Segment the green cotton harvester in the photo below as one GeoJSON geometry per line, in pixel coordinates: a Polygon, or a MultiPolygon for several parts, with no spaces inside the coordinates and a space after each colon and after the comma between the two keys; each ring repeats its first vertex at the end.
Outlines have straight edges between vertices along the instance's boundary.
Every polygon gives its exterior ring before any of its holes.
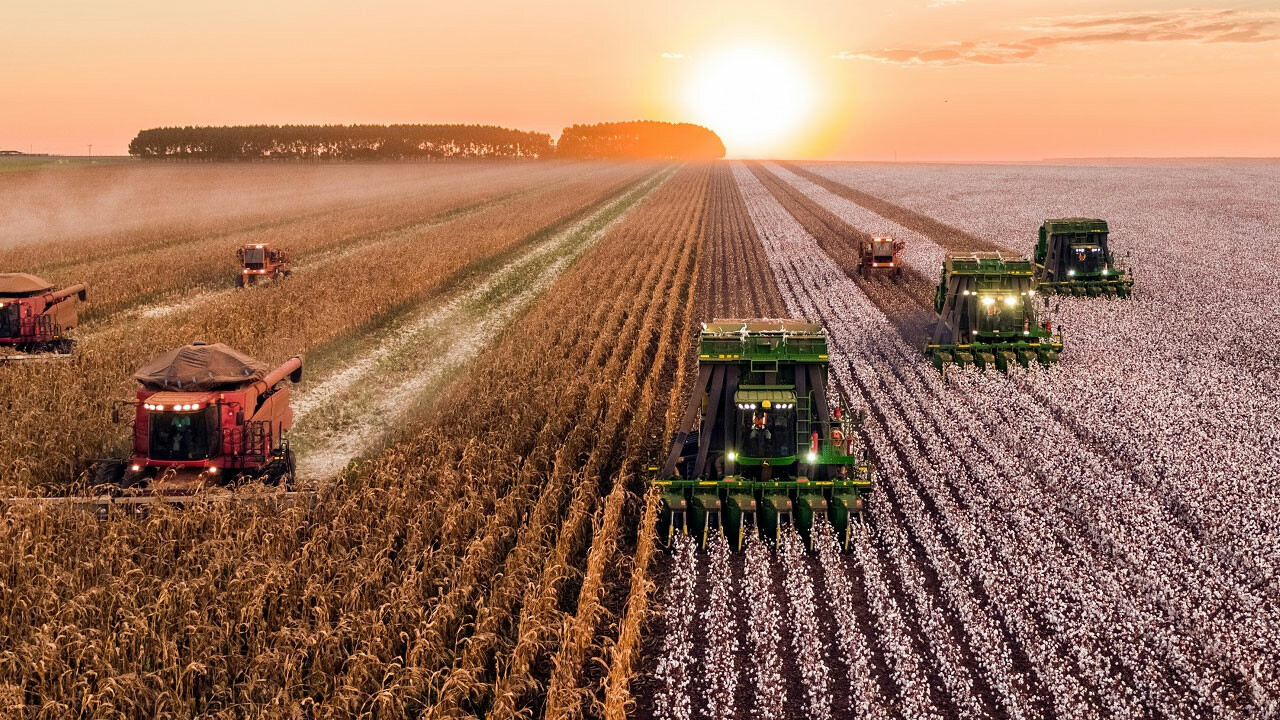
{"type": "Polygon", "coordinates": [[[855,437],[862,418],[845,412],[828,380],[829,358],[826,332],[820,325],[801,319],[719,319],[703,324],[699,350],[699,373],[664,464],[648,468],[661,492],[660,539],[668,544],[677,533],[689,533],[702,545],[713,532],[723,532],[732,547],[740,550],[749,532],[776,541],[782,526],[793,525],[807,541],[816,519],[827,518],[847,548],[851,523],[860,521],[866,497],[873,485],[873,469],[862,457],[855,437]]]}
{"type": "Polygon", "coordinates": [[[1047,219],[1040,228],[1035,254],[1039,291],[1050,294],[1069,294],[1094,297],[1101,295],[1125,298],[1130,295],[1133,284],[1132,274],[1126,269],[1118,267],[1108,247],[1109,228],[1106,220],[1081,218],[1047,219]]]}
{"type": "Polygon", "coordinates": [[[961,366],[975,365],[984,370],[993,367],[1005,372],[1011,363],[1029,367],[1035,362],[1047,365],[1056,362],[1062,349],[1061,333],[1054,334],[1051,319],[1041,319],[1034,302],[1037,292],[1034,265],[1025,258],[996,252],[953,253],[946,256],[935,298],[935,309],[939,316],[931,331],[924,352],[941,372],[951,362],[961,366]]]}

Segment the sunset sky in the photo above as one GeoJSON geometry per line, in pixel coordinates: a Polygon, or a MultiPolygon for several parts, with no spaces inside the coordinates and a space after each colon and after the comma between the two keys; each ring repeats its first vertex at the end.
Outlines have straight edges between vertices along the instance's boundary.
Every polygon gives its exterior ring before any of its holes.
{"type": "Polygon", "coordinates": [[[1280,1],[1238,3],[1092,0],[824,0],[642,3],[605,0],[586,2],[440,2],[287,0],[207,3],[6,0],[0,7],[0,148],[72,154],[121,154],[138,129],[168,124],[459,122],[496,124],[557,134],[568,123],[650,119],[705,123],[723,136],[731,156],[891,160],[1011,160],[1105,156],[1280,156],[1280,1]]]}

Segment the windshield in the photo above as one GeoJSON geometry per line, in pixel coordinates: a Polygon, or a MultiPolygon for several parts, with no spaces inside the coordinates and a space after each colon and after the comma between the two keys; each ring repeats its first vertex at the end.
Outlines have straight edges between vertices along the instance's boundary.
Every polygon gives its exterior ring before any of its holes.
{"type": "Polygon", "coordinates": [[[982,295],[978,308],[978,332],[1013,332],[1028,329],[1033,320],[1031,307],[1026,304],[1024,296],[1010,292],[1002,294],[994,293],[982,295]]]}
{"type": "Polygon", "coordinates": [[[6,303],[4,307],[0,307],[0,337],[10,338],[16,337],[20,334],[19,327],[20,323],[19,316],[19,305],[16,303],[6,303]]]}
{"type": "Polygon", "coordinates": [[[265,252],[263,248],[246,248],[244,251],[244,263],[247,265],[262,265],[264,261],[264,254],[265,252]]]}
{"type": "Polygon", "coordinates": [[[743,440],[743,456],[758,458],[772,458],[796,455],[796,435],[795,422],[796,414],[794,409],[780,410],[753,409],[755,410],[739,410],[740,436],[743,440]]]}
{"type": "Polygon", "coordinates": [[[873,243],[872,250],[875,262],[892,262],[893,256],[893,243],[873,243]]]}
{"type": "Polygon", "coordinates": [[[1091,274],[1100,272],[1103,268],[1105,257],[1100,247],[1096,245],[1072,245],[1068,261],[1068,268],[1082,274],[1091,274]]]}
{"type": "Polygon", "coordinates": [[[217,412],[216,406],[210,406],[196,412],[151,412],[150,417],[150,457],[159,460],[199,460],[211,458],[219,452],[217,412]]]}

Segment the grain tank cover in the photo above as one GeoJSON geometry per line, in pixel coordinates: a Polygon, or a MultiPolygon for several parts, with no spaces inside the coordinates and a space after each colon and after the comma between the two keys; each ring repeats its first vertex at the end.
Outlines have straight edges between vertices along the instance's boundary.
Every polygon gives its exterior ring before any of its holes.
{"type": "Polygon", "coordinates": [[[234,389],[262,379],[271,370],[268,366],[223,344],[194,343],[168,352],[156,358],[139,369],[133,377],[146,388],[153,390],[208,391],[234,389]]]}
{"type": "Polygon", "coordinates": [[[26,273],[0,273],[0,296],[7,297],[23,297],[37,295],[51,290],[53,286],[42,278],[26,273]]]}

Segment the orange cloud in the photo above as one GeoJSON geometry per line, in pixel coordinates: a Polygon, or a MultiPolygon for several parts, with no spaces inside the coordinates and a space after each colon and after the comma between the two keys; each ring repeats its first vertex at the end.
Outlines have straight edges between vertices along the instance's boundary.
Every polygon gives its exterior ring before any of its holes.
{"type": "Polygon", "coordinates": [[[892,48],[857,51],[842,51],[833,57],[844,60],[863,59],[892,64],[921,65],[1007,64],[1029,62],[1044,49],[1064,45],[1088,45],[1104,43],[1139,42],[1260,43],[1280,39],[1273,29],[1280,17],[1277,11],[1257,11],[1184,9],[1158,13],[1075,16],[1039,21],[1021,29],[1039,34],[1019,40],[1004,42],[954,42],[930,49],[906,49],[892,48]]]}

